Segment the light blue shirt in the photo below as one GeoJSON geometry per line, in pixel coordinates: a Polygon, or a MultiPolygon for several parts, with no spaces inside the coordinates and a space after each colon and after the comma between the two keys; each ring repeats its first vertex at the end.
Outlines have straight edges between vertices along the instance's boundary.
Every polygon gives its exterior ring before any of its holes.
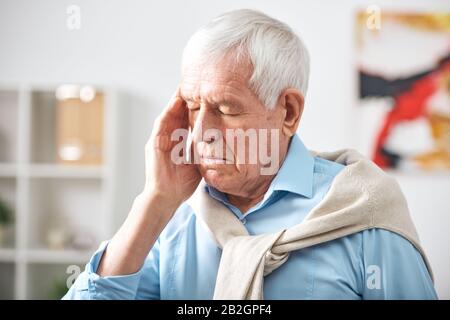
{"type": "MultiPolygon", "coordinates": [[[[436,293],[422,256],[409,241],[397,234],[381,229],[370,229],[331,241],[292,252],[287,262],[266,277],[264,281],[264,299],[437,299],[436,293]]],[[[101,277],[95,273],[102,255],[108,243],[103,242],[63,299],[212,299],[221,255],[221,250],[198,220],[191,207],[184,203],[176,212],[149,253],[142,268],[137,272],[130,275],[101,277]]],[[[222,202],[240,219],[251,235],[274,232],[301,223],[310,210],[324,198],[334,178],[344,166],[318,157],[312,157],[298,136],[294,136],[285,160],[261,202],[248,210],[245,214],[228,202],[226,195],[211,187],[206,187],[210,195],[222,202]]]]}

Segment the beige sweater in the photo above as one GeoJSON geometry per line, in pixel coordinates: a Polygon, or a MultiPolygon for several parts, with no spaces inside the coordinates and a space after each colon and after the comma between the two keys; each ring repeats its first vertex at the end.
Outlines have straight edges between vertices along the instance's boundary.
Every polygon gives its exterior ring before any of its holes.
{"type": "Polygon", "coordinates": [[[214,299],[263,299],[263,278],[288,260],[290,252],[349,235],[369,228],[382,228],[396,233],[409,240],[422,255],[432,277],[431,267],[419,242],[418,235],[409,214],[408,206],[397,182],[369,160],[354,150],[346,149],[333,152],[311,153],[320,157],[346,165],[334,179],[328,192],[319,204],[312,209],[301,223],[275,233],[251,236],[237,217],[221,203],[212,198],[205,192],[203,181],[188,202],[222,250],[222,254],[215,287],[214,299]]]}

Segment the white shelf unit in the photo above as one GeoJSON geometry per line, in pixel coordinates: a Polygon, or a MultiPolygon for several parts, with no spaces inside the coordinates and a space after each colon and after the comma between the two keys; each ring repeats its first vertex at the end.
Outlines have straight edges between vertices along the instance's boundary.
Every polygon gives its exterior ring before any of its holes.
{"type": "Polygon", "coordinates": [[[15,214],[11,239],[0,248],[0,299],[41,299],[58,298],[61,287],[70,275],[66,273],[66,266],[76,264],[83,270],[85,264],[100,242],[111,237],[126,212],[118,212],[127,207],[130,196],[118,188],[118,180],[125,178],[118,175],[119,151],[119,141],[124,139],[119,137],[117,92],[110,89],[98,89],[105,96],[103,127],[103,162],[101,166],[71,165],[57,164],[55,158],[55,110],[56,104],[55,87],[39,87],[26,86],[18,88],[0,88],[0,197],[12,207],[15,214]],[[62,224],[73,230],[86,232],[94,237],[94,244],[91,248],[80,250],[71,248],[56,250],[48,248],[45,244],[45,237],[47,224],[57,218],[62,224]]]}

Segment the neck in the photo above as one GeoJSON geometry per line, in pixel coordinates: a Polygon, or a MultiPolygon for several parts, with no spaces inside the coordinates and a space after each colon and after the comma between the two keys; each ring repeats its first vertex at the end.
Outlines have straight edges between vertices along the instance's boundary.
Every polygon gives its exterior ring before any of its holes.
{"type": "Polygon", "coordinates": [[[266,179],[255,189],[251,192],[251,196],[243,196],[237,195],[227,194],[227,197],[230,203],[236,207],[243,213],[247,212],[251,208],[262,200],[270,185],[270,184],[275,176],[269,176],[270,179],[266,179]]]}

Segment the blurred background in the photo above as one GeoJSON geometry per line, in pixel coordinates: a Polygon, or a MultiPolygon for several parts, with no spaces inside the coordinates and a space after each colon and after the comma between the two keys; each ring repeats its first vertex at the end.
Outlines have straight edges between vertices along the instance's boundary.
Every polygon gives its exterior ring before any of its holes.
{"type": "Polygon", "coordinates": [[[300,1],[296,0],[264,1],[238,0],[220,1],[160,1],[0,0],[0,299],[58,299],[64,294],[100,242],[111,237],[123,220],[144,183],[144,147],[152,128],[153,120],[163,108],[180,80],[180,60],[183,48],[191,34],[213,17],[226,11],[246,7],[260,10],[289,24],[303,39],[311,54],[311,74],[305,109],[298,133],[309,149],[326,151],[342,148],[356,148],[374,160],[378,165],[397,178],[405,194],[423,245],[433,266],[436,287],[440,298],[450,299],[450,72],[450,2],[445,0],[374,1],[348,0],[300,1]]]}

